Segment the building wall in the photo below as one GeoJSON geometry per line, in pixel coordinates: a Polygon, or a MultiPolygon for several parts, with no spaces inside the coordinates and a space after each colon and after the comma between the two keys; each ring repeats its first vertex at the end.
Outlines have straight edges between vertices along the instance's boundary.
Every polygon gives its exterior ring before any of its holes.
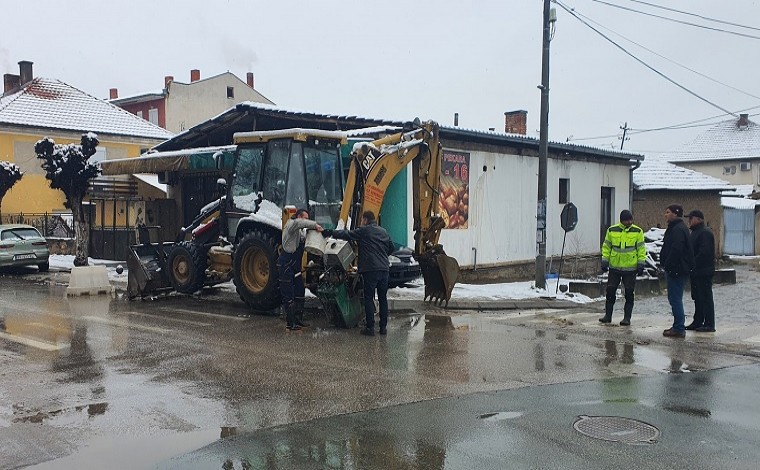
{"type": "MultiPolygon", "coordinates": [[[[509,150],[492,147],[471,147],[448,141],[444,146],[448,150],[470,153],[469,188],[469,221],[467,229],[443,229],[440,240],[448,255],[455,257],[465,270],[513,266],[534,263],[536,256],[536,222],[538,157],[531,155],[504,154],[509,150]]],[[[615,187],[614,213],[628,207],[630,170],[626,162],[618,163],[570,160],[550,157],[548,165],[547,248],[547,259],[560,257],[565,232],[560,226],[560,215],[565,203],[559,203],[559,178],[570,178],[570,200],[578,207],[579,221],[574,231],[568,233],[564,256],[598,255],[600,247],[599,233],[601,208],[600,195],[602,186],[615,187]]],[[[411,220],[408,229],[410,246],[414,246],[411,220]]]]}
{"type": "Polygon", "coordinates": [[[684,215],[695,209],[701,210],[705,215],[705,224],[711,228],[715,237],[717,258],[722,255],[721,251],[723,236],[723,210],[721,206],[719,193],[708,191],[687,191],[648,190],[644,191],[635,191],[633,204],[634,222],[645,230],[654,227],[667,228],[664,216],[665,208],[674,203],[681,204],[684,208],[684,215]]]}
{"type": "MultiPolygon", "coordinates": [[[[62,191],[50,189],[49,184],[41,167],[41,160],[37,159],[34,150],[35,143],[47,135],[58,144],[80,144],[82,133],[76,132],[41,130],[7,130],[0,131],[0,159],[17,164],[25,174],[3,198],[2,209],[4,213],[47,213],[69,210],[64,207],[65,198],[62,191]]],[[[150,140],[104,136],[99,135],[101,141],[97,149],[104,149],[106,158],[111,159],[134,157],[138,156],[141,150],[156,144],[158,140],[150,140]]]]}
{"type": "Polygon", "coordinates": [[[714,162],[710,161],[702,162],[690,162],[688,163],[674,162],[679,166],[703,173],[723,180],[735,185],[747,185],[751,184],[758,188],[760,181],[760,160],[745,160],[724,161],[714,162]],[[750,163],[750,169],[746,170],[741,169],[741,163],[750,163]],[[733,168],[734,173],[724,171],[726,167],[733,168]]]}
{"type": "Polygon", "coordinates": [[[166,102],[166,129],[172,132],[178,133],[207,120],[217,115],[239,103],[245,101],[274,104],[231,73],[225,73],[217,76],[187,84],[176,82],[170,82],[168,86],[168,96],[166,102]],[[234,98],[227,98],[228,87],[232,87],[234,91],[234,98]]]}
{"type": "Polygon", "coordinates": [[[164,99],[155,99],[157,100],[121,105],[119,105],[121,108],[135,115],[139,115],[138,113],[142,112],[142,119],[149,121],[150,110],[154,109],[157,110],[158,116],[158,122],[153,124],[159,125],[158,126],[166,129],[166,105],[164,99]]]}

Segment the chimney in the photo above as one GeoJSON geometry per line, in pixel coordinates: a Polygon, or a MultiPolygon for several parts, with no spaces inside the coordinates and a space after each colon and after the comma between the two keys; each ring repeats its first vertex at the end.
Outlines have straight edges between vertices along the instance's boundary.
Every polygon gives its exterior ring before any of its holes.
{"type": "Polygon", "coordinates": [[[252,72],[248,72],[247,75],[247,85],[252,89],[254,89],[254,75],[252,72]]]}
{"type": "Polygon", "coordinates": [[[517,110],[515,111],[505,112],[505,132],[513,134],[526,135],[527,133],[527,111],[523,110],[517,110]]]}
{"type": "Polygon", "coordinates": [[[736,127],[746,129],[749,125],[749,114],[743,113],[742,115],[741,113],[736,127]]]}
{"type": "Polygon", "coordinates": [[[33,67],[32,69],[33,62],[27,61],[20,61],[18,63],[20,71],[20,85],[24,85],[34,79],[33,72],[33,67]]]}
{"type": "Polygon", "coordinates": [[[116,88],[110,88],[109,91],[109,99],[112,100],[117,99],[118,97],[118,89],[116,88]]]}
{"type": "Polygon", "coordinates": [[[191,71],[191,82],[195,82],[200,80],[200,70],[198,69],[194,69],[192,70],[191,71]]]}
{"type": "Polygon", "coordinates": [[[170,82],[174,81],[174,77],[172,76],[165,76],[164,81],[164,87],[165,89],[169,87],[170,82]]]}
{"type": "Polygon", "coordinates": [[[458,113],[454,113],[454,127],[458,127],[459,115],[458,113]]]}
{"type": "Polygon", "coordinates": [[[20,85],[20,76],[13,74],[4,74],[4,92],[2,93],[7,93],[19,87],[20,85]]]}

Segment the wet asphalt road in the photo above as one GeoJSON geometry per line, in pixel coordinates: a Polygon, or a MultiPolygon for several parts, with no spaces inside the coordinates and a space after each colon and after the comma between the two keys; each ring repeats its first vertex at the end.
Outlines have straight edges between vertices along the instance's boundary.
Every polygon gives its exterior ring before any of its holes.
{"type": "Polygon", "coordinates": [[[694,468],[756,468],[758,433],[755,425],[760,397],[755,388],[760,338],[756,323],[760,293],[759,272],[741,268],[737,286],[716,286],[719,333],[672,341],[660,335],[670,322],[664,297],[638,299],[632,328],[599,326],[599,304],[571,310],[475,313],[430,311],[392,315],[388,337],[365,338],[353,330],[337,330],[315,312],[314,327],[300,333],[287,333],[280,318],[250,315],[234,295],[223,293],[138,302],[100,297],[65,298],[65,285],[37,283],[11,276],[0,277],[0,468],[20,468],[41,463],[40,468],[513,468],[608,468],[607,461],[625,467],[627,454],[641,468],[694,468]],[[572,423],[583,414],[623,416],[639,419],[660,428],[662,435],[655,444],[634,446],[591,439],[573,430],[572,423]],[[692,452],[683,448],[698,437],[704,451],[692,452]],[[668,454],[680,454],[684,460],[667,461],[668,454]],[[502,412],[491,420],[477,417],[502,412]]]}

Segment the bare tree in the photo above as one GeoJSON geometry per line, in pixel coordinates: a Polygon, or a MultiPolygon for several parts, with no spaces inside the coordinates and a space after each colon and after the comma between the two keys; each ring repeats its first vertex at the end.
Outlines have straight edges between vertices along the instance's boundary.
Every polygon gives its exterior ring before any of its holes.
{"type": "Polygon", "coordinates": [[[83,201],[89,187],[90,180],[99,175],[101,171],[99,163],[88,161],[91,156],[95,154],[99,141],[96,134],[92,132],[82,135],[81,145],[69,144],[57,144],[47,136],[35,144],[35,152],[38,158],[44,161],[40,164],[45,172],[51,188],[61,190],[66,197],[65,206],[72,211],[75,233],[75,239],[76,253],[74,261],[74,266],[86,266],[88,262],[89,233],[83,208],[83,201]]]}
{"type": "Polygon", "coordinates": [[[0,161],[0,223],[2,223],[2,201],[7,192],[22,178],[23,174],[18,166],[12,163],[5,161],[0,161]]]}

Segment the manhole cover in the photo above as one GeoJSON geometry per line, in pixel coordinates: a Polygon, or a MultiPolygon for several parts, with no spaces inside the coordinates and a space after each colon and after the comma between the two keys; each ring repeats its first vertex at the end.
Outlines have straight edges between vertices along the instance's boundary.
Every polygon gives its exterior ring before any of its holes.
{"type": "Polygon", "coordinates": [[[579,418],[573,425],[574,429],[582,434],[593,438],[607,441],[620,442],[628,444],[653,443],[657,441],[660,431],[655,427],[647,423],[637,420],[623,417],[605,416],[579,416],[579,418]]]}

